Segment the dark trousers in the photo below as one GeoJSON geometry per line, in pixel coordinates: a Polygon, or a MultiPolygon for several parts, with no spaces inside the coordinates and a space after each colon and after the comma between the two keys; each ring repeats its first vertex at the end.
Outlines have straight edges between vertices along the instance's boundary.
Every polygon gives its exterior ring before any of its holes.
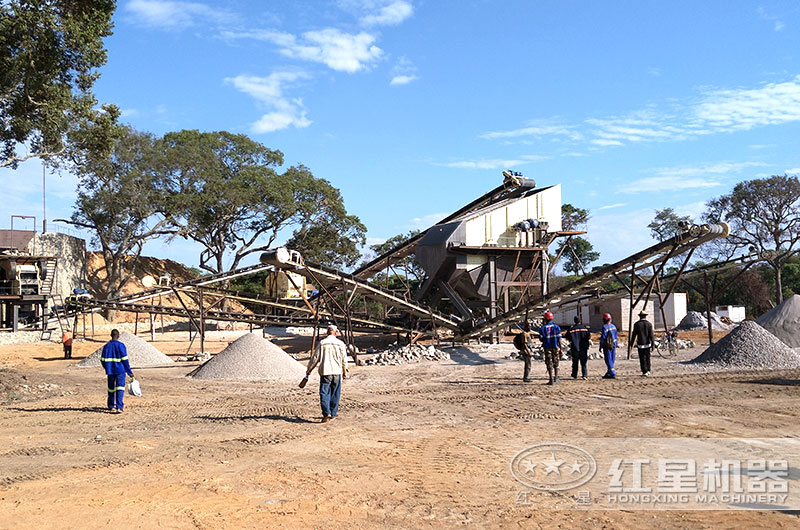
{"type": "Polygon", "coordinates": [[[339,404],[341,392],[341,385],[342,375],[329,375],[320,377],[320,400],[322,415],[327,416],[336,417],[338,413],[339,404]]]}
{"type": "Polygon", "coordinates": [[[580,362],[581,371],[583,377],[588,377],[587,366],[588,355],[588,351],[571,351],[572,359],[572,370],[571,377],[576,378],[578,374],[578,365],[580,362]]]}
{"type": "Polygon", "coordinates": [[[64,354],[64,358],[69,360],[72,356],[72,345],[65,345],[63,346],[64,354]]]}
{"type": "Polygon", "coordinates": [[[107,376],[108,384],[108,395],[107,406],[109,410],[117,409],[122,410],[124,406],[123,399],[125,390],[126,374],[122,373],[123,374],[113,374],[107,376]]]}
{"type": "Polygon", "coordinates": [[[640,364],[641,371],[644,375],[644,373],[650,372],[651,362],[651,348],[649,347],[647,348],[638,348],[638,353],[640,364]]]}
{"type": "Polygon", "coordinates": [[[529,354],[521,353],[524,364],[524,369],[523,380],[526,381],[530,379],[530,375],[532,362],[532,356],[529,354]]]}

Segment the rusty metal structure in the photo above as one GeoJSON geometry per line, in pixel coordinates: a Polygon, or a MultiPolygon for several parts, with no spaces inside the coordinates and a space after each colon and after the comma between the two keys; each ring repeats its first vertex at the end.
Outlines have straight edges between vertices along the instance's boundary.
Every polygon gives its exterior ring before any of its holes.
{"type": "Polygon", "coordinates": [[[569,285],[550,291],[548,278],[561,253],[551,258],[549,248],[559,236],[568,240],[560,252],[570,249],[569,238],[584,233],[561,230],[561,185],[537,188],[534,181],[507,170],[502,184],[454,212],[431,227],[349,273],[305,261],[296,251],[279,248],[262,254],[259,264],[171,285],[159,285],[137,293],[108,300],[68,299],[72,314],[110,309],[149,315],[152,331],[154,314],[187,317],[203,345],[206,320],[248,323],[252,326],[308,326],[317,329],[322,325],[335,322],[344,332],[345,340],[351,342],[356,331],[405,334],[410,342],[423,337],[448,338],[465,341],[488,337],[496,338],[501,331],[529,316],[564,304],[604,295],[601,286],[614,278],[626,287],[633,305],[643,297],[670,295],[696,247],[714,238],[727,236],[727,225],[707,225],[690,227],[679,235],[583,277],[569,285]],[[220,285],[234,278],[265,272],[285,283],[280,293],[293,293],[291,298],[270,297],[222,289],[220,285]],[[684,263],[666,290],[661,287],[666,262],[680,256],[684,263]],[[409,279],[408,264],[412,255],[425,273],[424,281],[416,284],[409,279]],[[248,305],[251,312],[223,310],[225,300],[234,300],[248,305]],[[386,287],[388,278],[398,279],[404,288],[392,290],[386,287]],[[167,307],[159,301],[165,296],[172,296],[179,304],[167,307]],[[377,315],[369,310],[368,303],[379,304],[384,313],[377,315]],[[318,291],[308,297],[305,283],[297,280],[303,278],[318,291]]]}

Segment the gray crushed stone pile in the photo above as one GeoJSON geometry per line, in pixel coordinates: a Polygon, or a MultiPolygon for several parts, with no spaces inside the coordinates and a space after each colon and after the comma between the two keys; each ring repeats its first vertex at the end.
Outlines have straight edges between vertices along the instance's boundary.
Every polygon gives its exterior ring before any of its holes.
{"type": "Polygon", "coordinates": [[[781,304],[761,316],[755,321],[778,338],[788,346],[794,348],[800,348],[800,295],[795,294],[790,297],[785,299],[781,304]]]}
{"type": "Polygon", "coordinates": [[[786,345],[754,321],[744,321],[718,342],[712,345],[690,363],[711,363],[731,367],[770,369],[787,369],[800,368],[800,355],[786,345]]]}
{"type": "Polygon", "coordinates": [[[364,361],[364,365],[378,365],[382,366],[412,363],[416,363],[424,361],[441,361],[450,359],[450,354],[444,351],[438,349],[431,345],[427,346],[416,344],[401,346],[394,344],[388,347],[385,351],[379,352],[372,357],[364,361]]]}
{"type": "MultiPolygon", "coordinates": [[[[683,330],[696,330],[707,329],[708,326],[708,322],[704,314],[694,311],[689,311],[685,317],[681,320],[676,329],[683,330]]],[[[723,331],[731,329],[734,326],[724,323],[716,313],[711,312],[712,330],[723,331]]]]}
{"type": "Polygon", "coordinates": [[[297,383],[305,376],[306,368],[276,345],[257,334],[250,333],[243,335],[198,368],[187,375],[195,379],[216,380],[281,381],[289,381],[297,383]]]}
{"type": "MultiPolygon", "coordinates": [[[[141,338],[128,332],[122,332],[119,339],[126,347],[129,363],[132,368],[147,366],[154,366],[175,363],[172,359],[141,338]]],[[[96,367],[101,366],[100,358],[101,358],[103,347],[101,347],[76,365],[82,367],[96,367]]]]}

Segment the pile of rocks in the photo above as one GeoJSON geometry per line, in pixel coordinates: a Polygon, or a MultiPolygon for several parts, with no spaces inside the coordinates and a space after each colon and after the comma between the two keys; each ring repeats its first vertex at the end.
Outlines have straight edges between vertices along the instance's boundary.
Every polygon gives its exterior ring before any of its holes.
{"type": "Polygon", "coordinates": [[[718,342],[712,345],[691,362],[696,363],[712,363],[730,367],[756,368],[767,369],[787,369],[800,368],[800,355],[754,321],[744,321],[718,342]]]}
{"type": "MultiPolygon", "coordinates": [[[[416,363],[424,361],[441,361],[450,359],[450,354],[444,351],[437,349],[433,345],[427,346],[416,344],[401,346],[396,344],[392,344],[384,351],[376,353],[373,357],[369,358],[364,361],[364,365],[378,365],[382,366],[412,363],[416,363]]],[[[371,353],[369,349],[366,353],[371,353]]]]}
{"type": "Polygon", "coordinates": [[[273,343],[254,333],[247,333],[240,337],[223,350],[188,375],[195,379],[214,380],[218,379],[258,381],[287,381],[298,383],[305,375],[305,367],[273,343]]]}
{"type": "MultiPolygon", "coordinates": [[[[687,339],[676,339],[675,344],[676,348],[680,350],[685,349],[690,349],[695,347],[696,345],[693,340],[687,339]]],[[[665,339],[654,339],[654,347],[657,349],[664,348],[668,347],[667,343],[665,339]]]]}
{"type": "Polygon", "coordinates": [[[211,358],[211,354],[207,352],[198,352],[198,353],[186,355],[187,356],[180,356],[176,358],[176,361],[181,362],[199,361],[204,362],[211,358]]]}
{"type": "MultiPolygon", "coordinates": [[[[0,333],[0,345],[6,345],[32,343],[39,342],[41,339],[42,331],[16,331],[18,332],[4,333],[0,333]]],[[[52,342],[61,342],[61,334],[59,330],[53,330],[50,340],[52,342]]]]}
{"type": "Polygon", "coordinates": [[[785,299],[781,304],[761,316],[755,321],[782,341],[788,346],[794,348],[800,348],[800,295],[795,294],[790,297],[785,299]]]}
{"type": "MultiPolygon", "coordinates": [[[[700,330],[708,328],[708,321],[703,314],[695,311],[689,311],[685,317],[681,320],[676,329],[683,330],[700,330]]],[[[719,331],[726,331],[732,328],[732,326],[725,323],[717,313],[711,312],[712,329],[719,331]]]]}
{"type": "MultiPolygon", "coordinates": [[[[118,340],[125,345],[128,355],[128,362],[132,368],[147,366],[154,366],[175,363],[172,359],[161,352],[152,345],[136,335],[126,332],[122,332],[118,340]]],[[[101,359],[103,347],[101,347],[76,365],[82,367],[96,367],[101,366],[100,357],[101,359]]]]}

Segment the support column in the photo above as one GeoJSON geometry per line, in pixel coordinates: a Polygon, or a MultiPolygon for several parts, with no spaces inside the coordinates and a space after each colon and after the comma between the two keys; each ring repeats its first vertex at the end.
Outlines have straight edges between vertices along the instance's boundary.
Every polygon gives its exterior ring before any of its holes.
{"type": "MultiPolygon", "coordinates": [[[[496,257],[493,255],[489,255],[489,296],[490,300],[489,315],[490,319],[494,319],[497,315],[497,285],[496,262],[496,257]]],[[[499,331],[496,331],[492,337],[492,343],[499,343],[499,331]]]]}

